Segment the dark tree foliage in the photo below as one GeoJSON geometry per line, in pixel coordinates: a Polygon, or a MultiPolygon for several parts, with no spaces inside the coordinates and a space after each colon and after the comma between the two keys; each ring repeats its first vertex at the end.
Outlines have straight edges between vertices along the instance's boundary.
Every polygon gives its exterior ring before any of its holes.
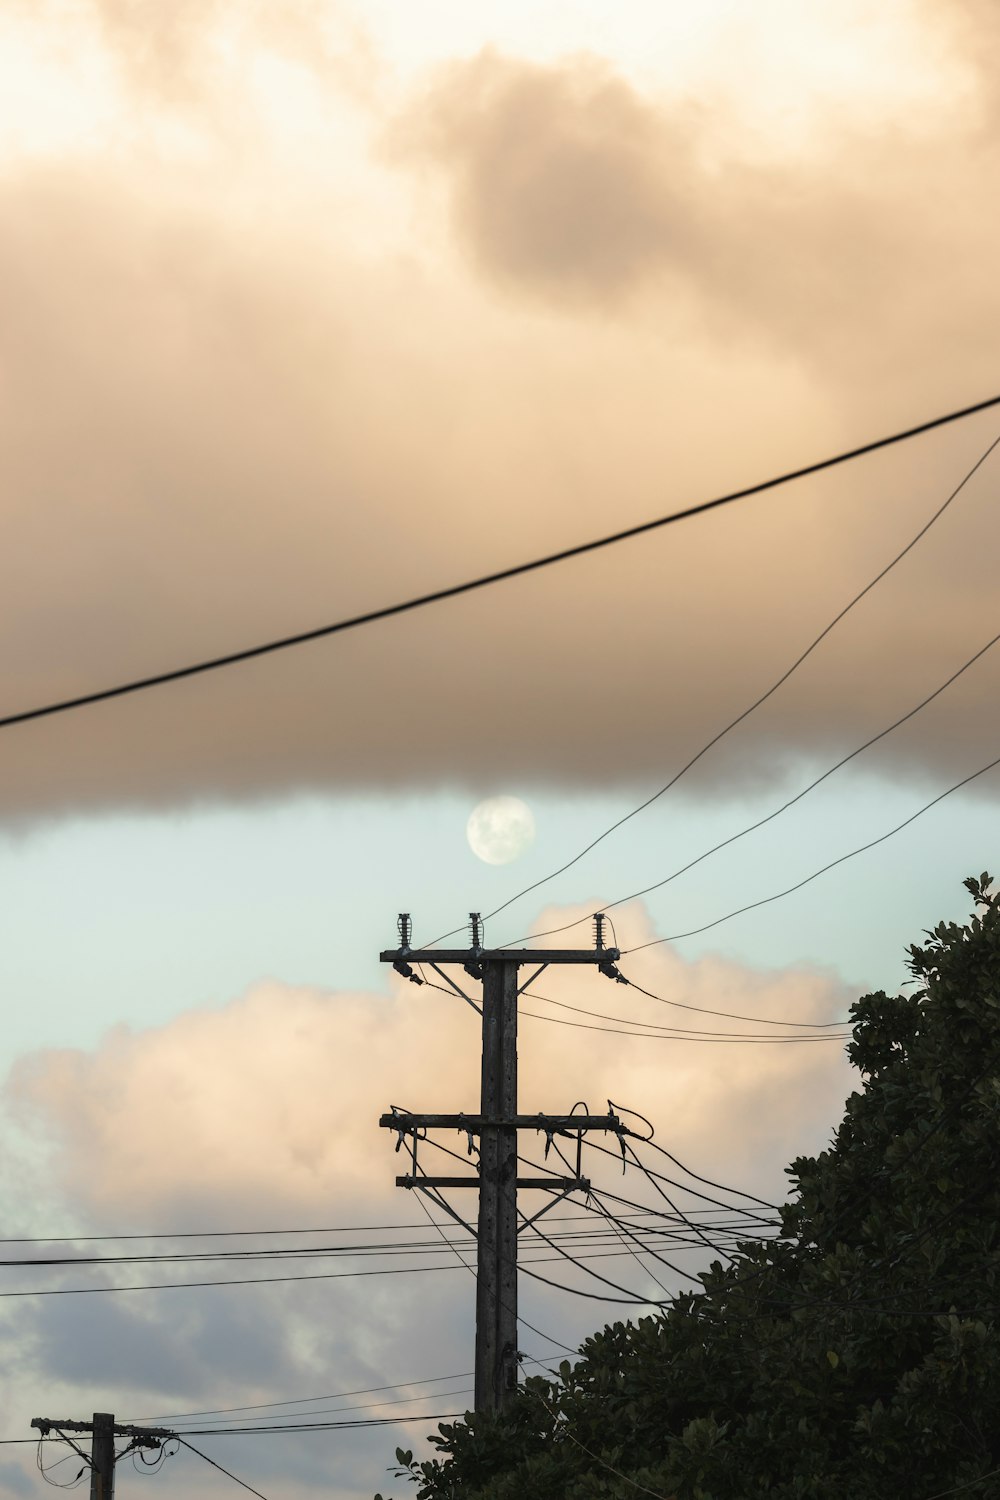
{"type": "Polygon", "coordinates": [[[909,955],[919,989],[902,996],[868,995],[854,1005],[850,1059],[862,1079],[828,1150],[789,1166],[793,1187],[779,1240],[744,1246],[735,1264],[703,1273],[704,1292],[682,1296],[666,1315],[611,1325],[584,1342],[577,1364],[563,1363],[558,1380],[527,1379],[510,1411],[496,1421],[471,1415],[432,1438],[440,1456],[423,1464],[399,1450],[397,1475],[414,1479],[419,1500],[633,1500],[645,1493],[674,1500],[886,1500],[894,1496],[926,1500],[957,1487],[972,1500],[1000,1498],[1000,1349],[996,1333],[1000,1252],[1000,898],[987,895],[990,875],[965,881],[977,908],[967,926],[942,923],[909,955]]]}

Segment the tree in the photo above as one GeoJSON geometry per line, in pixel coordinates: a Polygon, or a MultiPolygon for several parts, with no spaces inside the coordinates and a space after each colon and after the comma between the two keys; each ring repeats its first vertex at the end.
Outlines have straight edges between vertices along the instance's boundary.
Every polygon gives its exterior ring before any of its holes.
{"type": "Polygon", "coordinates": [[[1000,1498],[1000,1356],[996,1320],[1000,1259],[1000,897],[989,897],[990,875],[965,881],[976,908],[967,926],[942,923],[908,952],[918,989],[907,995],[868,994],[852,1007],[853,1038],[847,1052],[861,1079],[828,1151],[791,1163],[792,1197],[781,1211],[782,1235],[766,1244],[745,1244],[730,1267],[715,1263],[702,1277],[704,1292],[682,1295],[664,1315],[613,1324],[585,1341],[577,1364],[563,1363],[557,1380],[527,1379],[511,1409],[496,1419],[471,1414],[431,1437],[439,1456],[420,1464],[400,1450],[398,1474],[415,1480],[417,1500],[629,1500],[646,1493],[672,1500],[882,1500],[899,1495],[924,1500],[958,1488],[978,1500],[1000,1498]]]}

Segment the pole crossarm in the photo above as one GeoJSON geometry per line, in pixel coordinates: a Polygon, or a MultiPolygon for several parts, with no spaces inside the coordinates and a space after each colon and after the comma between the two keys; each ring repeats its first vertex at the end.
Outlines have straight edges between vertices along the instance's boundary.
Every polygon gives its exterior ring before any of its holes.
{"type": "Polygon", "coordinates": [[[452,1129],[460,1133],[479,1134],[485,1129],[512,1128],[522,1130],[533,1130],[547,1134],[568,1134],[583,1130],[600,1130],[622,1134],[629,1133],[623,1121],[613,1113],[602,1115],[582,1115],[516,1114],[506,1118],[491,1118],[478,1114],[417,1114],[387,1113],[379,1117],[379,1127],[405,1133],[412,1133],[427,1129],[452,1129]]]}
{"type": "Polygon", "coordinates": [[[599,965],[617,961],[621,951],[612,947],[580,950],[564,949],[416,949],[407,947],[380,951],[380,962],[394,964],[398,962],[436,964],[499,963],[517,965],[529,964],[542,965],[599,965]]]}
{"type": "MultiPolygon", "coordinates": [[[[93,1430],[94,1422],[67,1421],[43,1418],[33,1418],[30,1423],[31,1427],[39,1430],[42,1436],[47,1436],[50,1431],[67,1431],[90,1434],[93,1430]]],[[[138,1427],[134,1425],[114,1423],[113,1428],[114,1435],[154,1439],[158,1441],[173,1438],[175,1434],[172,1429],[157,1427],[138,1427]]]]}
{"type": "MultiPolygon", "coordinates": [[[[482,1179],[478,1176],[421,1176],[403,1175],[395,1177],[395,1186],[411,1189],[424,1187],[441,1188],[480,1188],[482,1179]]],[[[518,1177],[515,1184],[519,1188],[558,1190],[563,1193],[579,1189],[586,1192],[590,1191],[591,1185],[589,1179],[550,1176],[540,1177],[518,1177]]]]}

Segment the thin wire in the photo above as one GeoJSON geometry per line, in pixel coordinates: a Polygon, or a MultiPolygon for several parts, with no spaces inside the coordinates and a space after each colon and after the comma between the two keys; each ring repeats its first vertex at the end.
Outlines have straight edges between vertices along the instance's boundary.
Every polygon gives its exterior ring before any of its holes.
{"type": "Polygon", "coordinates": [[[670,1000],[643,987],[635,981],[622,976],[627,984],[641,993],[663,1005],[711,1015],[718,1017],[765,1025],[795,1027],[806,1029],[829,1030],[848,1025],[848,1021],[837,1021],[818,1023],[779,1020],[760,1017],[750,1017],[736,1013],[730,1013],[670,1000]]]}
{"type": "MultiPolygon", "coordinates": [[[[375,1394],[389,1390],[408,1389],[414,1386],[448,1382],[457,1379],[468,1378],[473,1372],[461,1372],[440,1377],[429,1377],[422,1380],[395,1383],[372,1388],[363,1388],[340,1393],[333,1393],[307,1398],[291,1398],[281,1401],[258,1403],[228,1408],[208,1409],[169,1414],[155,1418],[141,1418],[147,1425],[164,1425],[169,1422],[194,1419],[200,1417],[219,1416],[292,1405],[303,1405],[328,1400],[339,1400],[362,1394],[375,1394]]],[[[141,1419],[133,1418],[131,1422],[136,1425],[141,1419]]]]}
{"type": "Polygon", "coordinates": [[[942,1492],[937,1492],[934,1496],[928,1497],[928,1500],[943,1500],[947,1497],[974,1487],[986,1480],[1000,1475],[1000,1467],[969,1481],[942,1492]]]}
{"type": "MultiPolygon", "coordinates": [[[[67,1490],[74,1489],[83,1482],[90,1464],[85,1454],[73,1444],[69,1444],[70,1451],[46,1469],[43,1459],[43,1445],[48,1439],[48,1433],[41,1433],[37,1439],[36,1468],[45,1482],[51,1486],[67,1490]],[[72,1481],[62,1482],[50,1477],[51,1470],[74,1457],[83,1459],[83,1465],[72,1481]]],[[[63,1437],[62,1442],[68,1441],[63,1437]]]]}
{"type": "MultiPolygon", "coordinates": [[[[325,1234],[412,1230],[422,1229],[422,1224],[408,1222],[401,1224],[392,1224],[353,1226],[328,1226],[316,1228],[182,1232],[167,1232],[158,1234],[80,1235],[0,1238],[0,1244],[18,1244],[89,1243],[134,1240],[163,1240],[167,1241],[194,1238],[213,1238],[222,1237],[325,1234]]],[[[452,993],[437,985],[433,985],[444,993],[452,993]]]]}
{"type": "MultiPolygon", "coordinates": [[[[612,1281],[582,1263],[584,1257],[574,1257],[550,1240],[534,1221],[529,1226],[536,1235],[552,1248],[557,1250],[560,1256],[578,1269],[582,1269],[589,1276],[607,1286],[627,1294],[634,1302],[645,1302],[646,1300],[634,1296],[630,1289],[612,1281]]],[[[698,1277],[668,1262],[664,1261],[675,1273],[699,1284],[698,1277]]]]}
{"type": "MultiPolygon", "coordinates": [[[[598,1026],[567,1021],[522,1010],[521,1014],[526,1018],[611,1034],[620,1034],[646,1040],[664,1040],[706,1042],[729,1042],[745,1040],[749,1044],[773,1044],[777,1042],[849,1041],[852,1032],[846,1031],[821,1037],[805,1036],[788,1037],[754,1036],[743,1038],[739,1034],[705,1032],[689,1033],[683,1028],[653,1028],[656,1034],[649,1034],[645,1031],[631,1031],[612,1026],[598,1026]]],[[[532,989],[526,989],[521,992],[521,998],[531,998],[583,1014],[600,1015],[596,1013],[542,996],[532,989]]],[[[452,992],[428,979],[427,985],[449,996],[452,992]]],[[[649,1028],[651,1023],[628,1020],[627,1024],[649,1028]]],[[[685,1005],[680,1008],[699,1010],[703,1008],[685,1005]]],[[[636,989],[643,988],[630,980],[625,980],[636,989]]],[[[723,1015],[728,1013],[706,1011],[705,1013],[723,1015]]],[[[663,998],[642,991],[656,1000],[663,998]]],[[[825,1026],[847,1023],[821,1023],[825,1026]]],[[[753,1020],[747,1017],[732,1017],[736,1019],[753,1020]]],[[[663,1000],[664,1004],[681,1004],[663,1000]]],[[[787,1024],[769,1022],[765,1024],[787,1024]]]]}
{"type": "Polygon", "coordinates": [[[178,1436],[177,1441],[242,1487],[257,1496],[259,1500],[268,1500],[258,1490],[236,1476],[216,1461],[193,1446],[183,1438],[178,1436]]]}
{"type": "MultiPolygon", "coordinates": [[[[659,1279],[653,1270],[645,1265],[640,1258],[638,1252],[627,1243],[626,1232],[629,1239],[635,1238],[631,1231],[626,1231],[625,1226],[621,1225],[600,1205],[599,1196],[595,1191],[593,1196],[600,1212],[614,1228],[626,1248],[630,1250],[641,1271],[652,1279],[657,1286],[665,1295],[669,1295],[669,1290],[659,1279]]],[[[660,1261],[661,1257],[641,1241],[637,1241],[645,1252],[653,1255],[656,1260],[660,1261]]]]}
{"type": "MultiPolygon", "coordinates": [[[[762,1218],[750,1210],[740,1209],[735,1205],[723,1202],[703,1193],[698,1190],[647,1167],[644,1171],[653,1177],[717,1207],[732,1212],[742,1212],[749,1220],[774,1228],[774,1221],[762,1218]]],[[[584,1145],[590,1150],[610,1157],[620,1164],[621,1157],[592,1140],[587,1140],[584,1145]]],[[[732,1191],[724,1187],[723,1191],[732,1191]]]]}
{"type": "MultiPolygon", "coordinates": [[[[658,1023],[648,1023],[634,1018],[599,1012],[543,996],[532,987],[521,992],[523,996],[593,1018],[616,1021],[628,1026],[639,1027],[651,1032],[680,1039],[684,1037],[740,1039],[762,1039],[751,1034],[714,1031],[703,1028],[672,1027],[658,1023]]],[[[782,1021],[764,1021],[760,1023],[794,1028],[800,1024],[826,1028],[833,1026],[845,1027],[846,1022],[828,1023],[802,1023],[782,1021]]],[[[630,985],[653,999],[661,998],[627,980],[630,985]]],[[[735,1019],[754,1021],[749,1017],[731,1017],[735,1019]]],[[[827,1037],[810,1037],[809,1040],[825,1040],[827,1037]]],[[[650,1039],[664,1039],[655,1036],[650,1039]]]]}
{"type": "Polygon", "coordinates": [[[310,1419],[320,1415],[339,1415],[350,1412],[373,1410],[391,1405],[408,1404],[471,1394],[471,1388],[458,1388],[432,1394],[423,1394],[349,1406],[321,1407],[309,1413],[281,1413],[245,1419],[242,1423],[196,1422],[193,1427],[189,1426],[185,1431],[212,1429],[213,1432],[226,1430],[235,1432],[254,1430],[260,1422],[270,1423],[270,1430],[278,1431],[287,1430],[287,1424],[293,1424],[306,1416],[310,1419]]]}
{"type": "MultiPolygon", "coordinates": [[[[242,1253],[234,1258],[241,1264],[263,1258],[266,1264],[285,1259],[300,1260],[339,1258],[421,1257],[441,1254],[436,1242],[414,1241],[407,1243],[365,1246],[354,1249],[348,1247],[316,1249],[315,1255],[302,1251],[275,1251],[257,1256],[252,1253],[242,1253]]],[[[154,1256],[144,1257],[99,1257],[19,1259],[0,1260],[0,1268],[43,1268],[54,1269],[118,1265],[128,1266],[154,1264],[185,1265],[230,1259],[225,1255],[200,1255],[154,1256]]],[[[580,1237],[576,1230],[559,1230],[556,1237],[572,1240],[580,1237]]],[[[452,1242],[442,1235],[449,1248],[452,1242]]]]}
{"type": "MultiPolygon", "coordinates": [[[[706,1247],[730,1261],[734,1259],[733,1255],[722,1248],[707,1237],[701,1227],[685,1219],[681,1211],[662,1187],[652,1177],[648,1177],[650,1184],[676,1214],[696,1232],[706,1247]]],[[[623,1142],[624,1149],[628,1154],[635,1165],[647,1176],[645,1167],[634,1148],[630,1142],[623,1142]]]]}
{"type": "MultiPolygon", "coordinates": [[[[0,1298],[45,1297],[63,1295],[90,1295],[168,1290],[183,1290],[276,1284],[370,1276],[419,1274],[451,1271],[457,1268],[449,1264],[444,1265],[400,1267],[375,1270],[257,1278],[235,1278],[223,1280],[87,1287],[32,1289],[0,1292],[0,1298]]],[[[579,1256],[581,1260],[612,1258],[619,1252],[602,1250],[597,1253],[579,1256]]],[[[538,1263],[544,1263],[554,1257],[541,1257],[538,1263]]]]}
{"type": "Polygon", "coordinates": [[[966,661],[941,684],[907,712],[842,758],[775,810],[704,852],[667,877],[610,904],[615,907],[660,889],[707,858],[777,818],[845,765],[914,717],[948,688],[1000,640],[999,632],[966,661]]]}
{"type": "MultiPolygon", "coordinates": [[[[651,1270],[643,1264],[633,1247],[627,1242],[625,1235],[636,1242],[647,1253],[652,1255],[658,1262],[672,1271],[694,1281],[690,1273],[685,1272],[634,1233],[630,1226],[618,1223],[599,1201],[599,1191],[591,1188],[589,1196],[595,1199],[598,1214],[612,1225],[625,1248],[632,1254],[643,1273],[650,1276],[665,1295],[670,1295],[668,1290],[651,1270]]],[[[572,1167],[557,1142],[553,1140],[552,1147],[565,1166],[572,1172],[572,1167]]]]}
{"type": "Polygon", "coordinates": [[[930,518],[901,550],[851,599],[768,689],[712,738],[664,785],[644,801],[615,822],[564,865],[526,887],[486,915],[491,919],[526,895],[564,873],[612,833],[650,806],[672,788],[704,755],[761,706],[780,688],[845,617],[913,548],[944,513],[1000,443],[999,433],[930,518]]]}
{"type": "MultiPolygon", "coordinates": [[[[535,1327],[520,1315],[520,1314],[515,1308],[515,1315],[518,1321],[538,1336],[541,1337],[558,1348],[576,1357],[580,1351],[571,1349],[567,1346],[557,1339],[535,1327]]],[[[471,1274],[478,1284],[478,1276],[476,1271],[472,1266],[467,1263],[458,1251],[454,1246],[455,1251],[462,1263],[471,1274]]],[[[430,1214],[421,1196],[418,1199],[421,1207],[430,1219],[430,1214]]],[[[532,1362],[541,1364],[541,1361],[532,1358],[532,1362]]],[[[519,1266],[519,1270],[524,1268],[519,1266]]]]}
{"type": "Polygon", "coordinates": [[[800,881],[784,890],[737,909],[717,919],[698,928],[654,940],[623,950],[623,956],[654,946],[699,934],[730,920],[737,916],[779,900],[799,890],[830,870],[883,843],[903,830],[943,800],[1000,764],[999,756],[936,796],[903,821],[879,837],[850,851],[825,865],[800,881]]]}
{"type": "Polygon", "coordinates": [[[657,1491],[651,1490],[632,1479],[600,1457],[578,1440],[569,1429],[568,1425],[560,1426],[558,1416],[544,1399],[538,1391],[532,1389],[530,1393],[536,1396],[552,1417],[554,1422],[553,1432],[559,1432],[583,1451],[594,1461],[636,1490],[652,1497],[656,1500],[669,1500],[657,1491]]]}
{"type": "MultiPolygon", "coordinates": [[[[242,1428],[221,1427],[217,1429],[196,1430],[194,1434],[200,1437],[211,1436],[231,1437],[253,1435],[273,1435],[283,1433],[297,1433],[342,1430],[358,1430],[366,1428],[388,1427],[412,1423],[422,1423],[464,1418],[467,1412],[452,1412],[367,1419],[358,1419],[341,1422],[327,1422],[303,1423],[296,1426],[289,1425],[265,1426],[249,1426],[242,1428]]],[[[179,1439],[187,1430],[172,1434],[179,1439]]]]}
{"type": "Polygon", "coordinates": [[[0,728],[57,714],[226,667],[333,635],[470,592],[595,551],[838,466],[1000,405],[1000,394],[977,403],[732,492],[640,524],[457,584],[328,624],[191,664],[2,717],[0,728]]]}
{"type": "MultiPolygon", "coordinates": [[[[591,1025],[587,1023],[562,1020],[554,1017],[539,1015],[529,1011],[522,1011],[525,1017],[547,1023],[610,1034],[617,1034],[634,1037],[647,1041],[655,1041],[715,1044],[728,1043],[739,1045],[772,1045],[815,1044],[832,1041],[849,1041],[852,1033],[817,1036],[781,1036],[743,1037],[736,1035],[665,1035],[625,1030],[619,1027],[591,1025]]],[[[672,941],[666,938],[659,941],[672,941]]]]}
{"type": "MultiPolygon", "coordinates": [[[[711,1186],[719,1190],[745,1198],[763,1207],[772,1209],[776,1213],[780,1213],[780,1206],[758,1197],[743,1190],[719,1183],[698,1174],[688,1167],[666,1149],[649,1137],[643,1143],[651,1147],[669,1160],[684,1173],[704,1185],[711,1186]]],[[[744,1210],[736,1210],[740,1212],[747,1212],[744,1210]]]]}

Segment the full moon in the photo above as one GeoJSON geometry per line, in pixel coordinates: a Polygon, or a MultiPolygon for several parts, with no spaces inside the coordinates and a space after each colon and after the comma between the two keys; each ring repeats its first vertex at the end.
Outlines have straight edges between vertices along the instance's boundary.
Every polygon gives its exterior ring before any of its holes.
{"type": "Polygon", "coordinates": [[[495,865],[507,864],[518,858],[531,844],[535,835],[534,819],[527,805],[516,797],[500,796],[482,801],[470,814],[467,825],[467,837],[471,850],[484,862],[495,865]]]}

